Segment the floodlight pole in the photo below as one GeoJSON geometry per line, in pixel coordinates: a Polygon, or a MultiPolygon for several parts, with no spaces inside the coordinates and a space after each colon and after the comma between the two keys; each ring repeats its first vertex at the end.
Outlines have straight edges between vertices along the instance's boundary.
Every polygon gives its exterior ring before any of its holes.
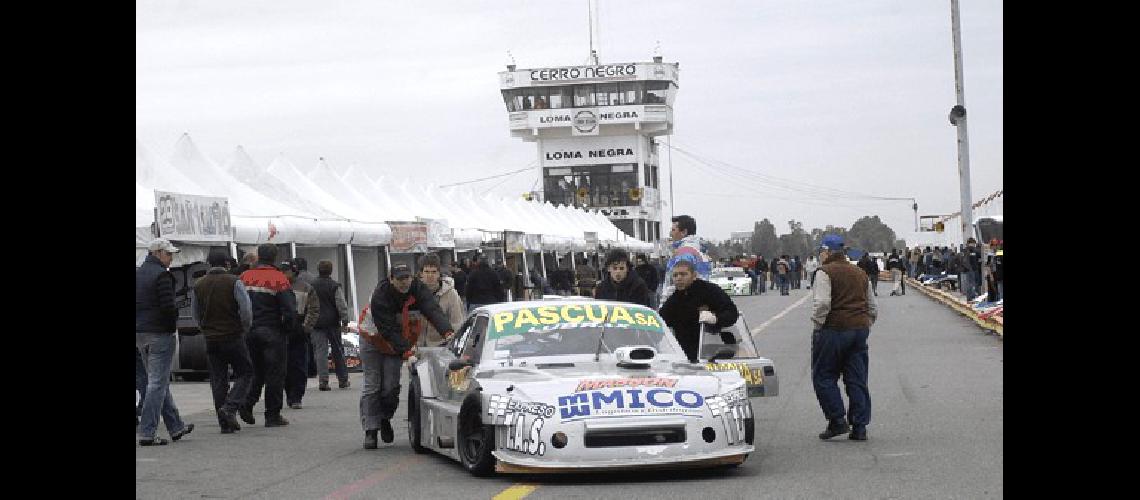
{"type": "Polygon", "coordinates": [[[949,116],[951,122],[957,129],[958,162],[960,182],[960,226],[963,245],[971,235],[972,215],[972,207],[966,109],[964,103],[964,92],[959,5],[958,0],[951,0],[952,27],[954,54],[956,103],[949,116]]]}

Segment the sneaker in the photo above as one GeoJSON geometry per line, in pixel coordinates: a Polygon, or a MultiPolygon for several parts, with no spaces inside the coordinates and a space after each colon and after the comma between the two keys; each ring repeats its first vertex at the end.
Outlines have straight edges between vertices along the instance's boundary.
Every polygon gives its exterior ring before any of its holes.
{"type": "Polygon", "coordinates": [[[319,382],[319,388],[318,386],[319,391],[330,391],[331,389],[329,385],[327,380],[326,380],[319,382]]]}
{"type": "Polygon", "coordinates": [[[254,425],[256,421],[252,413],[252,406],[244,406],[239,408],[238,412],[242,421],[250,425],[254,425]]]}
{"type": "Polygon", "coordinates": [[[377,430],[369,430],[365,432],[365,439],[363,445],[363,449],[377,449],[378,445],[377,440],[377,430]]]}
{"type": "Polygon", "coordinates": [[[866,429],[865,426],[855,425],[848,436],[849,440],[866,441],[867,439],[866,429]]]}
{"type": "Polygon", "coordinates": [[[178,441],[184,436],[192,432],[194,428],[194,424],[186,424],[183,429],[171,435],[171,441],[178,441]]]}
{"type": "Polygon", "coordinates": [[[349,380],[345,378],[345,380],[339,382],[338,387],[341,389],[346,389],[350,387],[351,385],[349,380]]]}
{"type": "Polygon", "coordinates": [[[390,419],[381,419],[381,427],[380,431],[382,440],[386,443],[392,443],[394,439],[394,431],[390,423],[390,419]]]}
{"type": "Polygon", "coordinates": [[[292,409],[296,409],[297,410],[302,409],[302,404],[300,403],[291,403],[287,406],[292,409]]]}
{"type": "Polygon", "coordinates": [[[138,441],[140,446],[147,446],[166,445],[170,442],[163,438],[157,436],[149,439],[139,439],[138,441]]]}
{"type": "Polygon", "coordinates": [[[273,427],[284,426],[289,425],[289,421],[284,418],[278,414],[279,415],[266,415],[264,427],[273,427]]]}
{"type": "Polygon", "coordinates": [[[849,432],[849,427],[844,419],[840,418],[829,422],[828,426],[823,433],[819,434],[819,438],[822,440],[826,440],[831,438],[849,432]]]}

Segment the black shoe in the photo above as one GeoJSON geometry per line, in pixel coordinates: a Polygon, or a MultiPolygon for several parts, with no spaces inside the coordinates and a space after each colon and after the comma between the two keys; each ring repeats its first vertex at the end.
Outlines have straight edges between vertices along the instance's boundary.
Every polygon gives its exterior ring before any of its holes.
{"type": "Polygon", "coordinates": [[[345,378],[345,380],[339,382],[338,388],[342,389],[346,389],[350,387],[351,385],[349,380],[345,378]]]}
{"type": "Polygon", "coordinates": [[[380,431],[382,440],[386,443],[392,443],[394,439],[394,431],[390,423],[390,419],[381,419],[381,427],[380,431]]]}
{"type": "Polygon", "coordinates": [[[319,391],[330,391],[331,389],[329,385],[327,380],[319,383],[319,391]]]}
{"type": "Polygon", "coordinates": [[[238,412],[241,419],[244,423],[251,425],[255,425],[256,421],[252,413],[252,406],[245,406],[239,408],[238,412]]]}
{"type": "Polygon", "coordinates": [[[273,427],[284,426],[289,425],[289,421],[284,418],[278,414],[279,415],[266,415],[264,427],[273,427]]]}
{"type": "Polygon", "coordinates": [[[194,424],[186,424],[182,430],[178,432],[171,435],[171,441],[178,441],[184,436],[192,432],[194,428],[194,424]]]}
{"type": "Polygon", "coordinates": [[[363,449],[377,449],[378,445],[377,440],[377,430],[369,430],[365,432],[365,439],[363,445],[363,449]]]}
{"type": "Polygon", "coordinates": [[[299,403],[291,403],[287,406],[292,409],[298,409],[296,410],[302,409],[302,404],[298,402],[299,403]]]}
{"type": "Polygon", "coordinates": [[[866,441],[867,439],[866,429],[865,426],[859,426],[857,425],[852,427],[852,429],[848,437],[850,441],[851,440],[862,441],[866,441]]]}
{"type": "Polygon", "coordinates": [[[218,413],[219,422],[222,429],[222,433],[231,433],[241,429],[241,427],[237,420],[236,416],[233,412],[222,409],[218,413]]]}
{"type": "Polygon", "coordinates": [[[138,439],[139,445],[144,446],[166,445],[170,443],[165,439],[157,436],[150,439],[138,439]]]}
{"type": "Polygon", "coordinates": [[[826,430],[818,436],[822,440],[826,440],[831,438],[849,432],[849,425],[842,419],[831,420],[826,430]]]}

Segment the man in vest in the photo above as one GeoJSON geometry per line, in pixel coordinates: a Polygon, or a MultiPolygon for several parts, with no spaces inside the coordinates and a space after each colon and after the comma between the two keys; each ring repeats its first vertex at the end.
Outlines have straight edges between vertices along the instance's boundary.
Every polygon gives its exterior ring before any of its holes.
{"type": "Polygon", "coordinates": [[[813,310],[811,318],[813,329],[811,346],[813,383],[817,399],[829,425],[818,437],[825,440],[847,432],[850,426],[849,440],[867,440],[866,429],[871,417],[871,402],[868,387],[868,344],[869,329],[877,317],[877,308],[870,282],[865,272],[849,262],[843,249],[843,239],[837,235],[827,235],[823,238],[820,256],[821,264],[812,291],[813,310]],[[843,377],[851,410],[845,413],[844,404],[837,383],[840,373],[843,377]]]}
{"type": "Polygon", "coordinates": [[[222,434],[241,430],[237,420],[238,409],[245,404],[252,381],[253,367],[244,336],[250,330],[252,322],[251,302],[245,287],[238,277],[229,272],[226,252],[220,248],[212,248],[206,260],[211,267],[205,276],[198,280],[191,291],[191,312],[206,342],[207,363],[213,400],[222,434]],[[228,371],[232,366],[234,377],[234,383],[231,389],[228,371]]]}
{"type": "Polygon", "coordinates": [[[350,386],[341,337],[341,332],[347,332],[350,316],[341,284],[331,278],[333,263],[329,260],[320,260],[318,264],[319,277],[312,281],[312,287],[320,303],[318,317],[311,336],[311,342],[313,346],[313,357],[317,366],[320,391],[331,391],[328,382],[329,377],[328,360],[331,349],[335,373],[339,382],[339,388],[346,389],[350,386]]]}
{"type": "Polygon", "coordinates": [[[178,311],[175,301],[175,278],[168,270],[174,254],[181,251],[164,238],[156,238],[148,246],[149,253],[141,266],[136,269],[136,347],[146,361],[147,383],[138,432],[138,443],[143,446],[165,445],[170,442],[156,435],[159,417],[164,421],[172,440],[176,441],[193,430],[193,424],[184,424],[169,390],[169,382],[176,345],[176,327],[178,311]]]}
{"type": "Polygon", "coordinates": [[[414,354],[418,337],[423,334],[423,321],[425,317],[446,340],[455,332],[447,316],[440,307],[432,290],[419,279],[414,278],[408,264],[393,265],[390,278],[379,283],[372,294],[369,309],[377,334],[371,335],[362,327],[360,354],[364,370],[364,383],[360,404],[360,417],[365,436],[363,447],[367,449],[377,449],[377,430],[386,444],[394,440],[394,431],[390,423],[399,403],[401,369],[404,361],[414,354]]]}
{"type": "Polygon", "coordinates": [[[297,307],[295,296],[288,278],[274,266],[277,255],[277,245],[267,243],[259,245],[257,250],[258,260],[255,267],[242,273],[241,278],[250,298],[253,315],[251,331],[246,340],[251,356],[254,372],[251,389],[247,397],[245,406],[239,409],[239,415],[246,424],[256,424],[251,411],[260,397],[263,385],[265,389],[265,427],[274,427],[288,425],[288,421],[279,414],[282,409],[287,356],[287,327],[295,324],[297,307]]]}

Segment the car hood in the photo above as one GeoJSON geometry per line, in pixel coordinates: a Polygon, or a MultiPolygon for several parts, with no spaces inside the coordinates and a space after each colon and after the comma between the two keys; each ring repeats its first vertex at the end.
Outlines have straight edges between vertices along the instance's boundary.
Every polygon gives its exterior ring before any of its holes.
{"type": "Polygon", "coordinates": [[[712,396],[744,386],[744,380],[733,372],[709,372],[700,367],[693,369],[686,366],[674,367],[672,363],[658,363],[648,369],[630,369],[618,367],[611,363],[577,363],[572,367],[551,368],[515,366],[484,371],[477,377],[485,393],[508,395],[517,400],[539,402],[554,405],[559,405],[559,398],[580,393],[633,389],[643,392],[654,389],[667,389],[671,391],[692,391],[704,397],[712,396]]]}

